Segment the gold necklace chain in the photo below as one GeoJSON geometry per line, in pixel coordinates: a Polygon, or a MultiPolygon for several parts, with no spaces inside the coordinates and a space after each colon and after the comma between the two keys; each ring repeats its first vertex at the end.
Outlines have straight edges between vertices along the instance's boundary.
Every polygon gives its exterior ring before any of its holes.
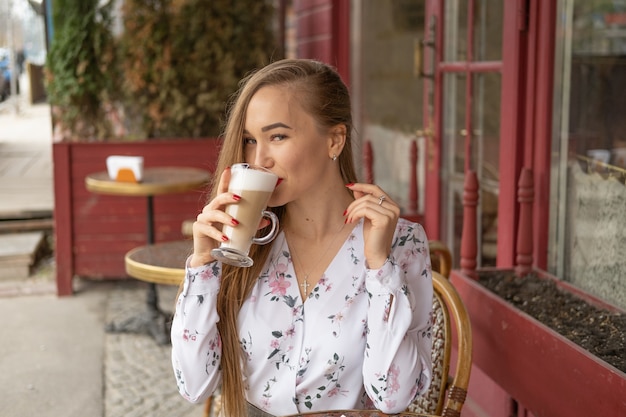
{"type": "MultiPolygon", "coordinates": [[[[312,285],[308,281],[310,273],[306,273],[298,256],[293,248],[290,248],[290,252],[294,254],[294,260],[297,260],[300,265],[300,268],[304,274],[303,282],[298,285],[304,290],[304,294],[307,298],[311,295],[308,291],[308,287],[312,285]]],[[[313,265],[313,269],[318,266],[324,257],[329,251],[335,242],[341,232],[345,226],[344,222],[339,229],[335,234],[332,240],[326,249],[313,265]]]]}

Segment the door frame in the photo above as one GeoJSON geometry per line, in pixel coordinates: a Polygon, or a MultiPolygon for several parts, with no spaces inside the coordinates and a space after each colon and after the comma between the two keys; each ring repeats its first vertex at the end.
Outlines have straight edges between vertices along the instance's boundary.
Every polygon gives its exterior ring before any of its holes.
{"type": "MultiPolygon", "coordinates": [[[[517,182],[523,167],[530,167],[534,172],[535,186],[533,226],[534,232],[533,253],[536,267],[545,268],[547,259],[549,209],[550,155],[552,111],[556,1],[543,2],[536,0],[513,0],[504,2],[503,17],[503,49],[501,65],[500,159],[499,164],[500,186],[498,208],[497,267],[509,267],[515,265],[515,250],[519,212],[517,197],[517,182]]],[[[442,65],[444,45],[444,21],[445,0],[429,0],[426,4],[426,26],[432,15],[437,20],[435,62],[433,66],[434,109],[432,137],[428,143],[428,157],[432,158],[426,171],[426,194],[424,222],[429,238],[441,239],[441,188],[442,149],[443,73],[447,66],[442,65]]],[[[425,56],[425,66],[430,65],[425,56]]]]}

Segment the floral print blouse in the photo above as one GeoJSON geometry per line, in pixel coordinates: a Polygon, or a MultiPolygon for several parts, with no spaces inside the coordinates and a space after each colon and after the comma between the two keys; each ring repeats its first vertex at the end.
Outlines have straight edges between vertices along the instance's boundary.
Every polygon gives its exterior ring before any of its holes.
{"type": "MultiPolygon", "coordinates": [[[[421,225],[399,219],[389,259],[380,269],[368,269],[364,257],[363,220],[355,227],[307,299],[301,299],[292,259],[284,233],[278,235],[263,270],[239,314],[240,346],[247,360],[243,368],[247,400],[267,412],[278,416],[310,411],[376,408],[386,413],[402,412],[414,398],[428,388],[431,380],[431,311],[433,290],[427,238],[421,225]]],[[[173,369],[180,394],[193,403],[204,401],[220,384],[221,341],[216,325],[219,319],[215,306],[220,283],[221,263],[216,262],[195,268],[188,267],[183,289],[178,299],[171,331],[173,369]]]]}

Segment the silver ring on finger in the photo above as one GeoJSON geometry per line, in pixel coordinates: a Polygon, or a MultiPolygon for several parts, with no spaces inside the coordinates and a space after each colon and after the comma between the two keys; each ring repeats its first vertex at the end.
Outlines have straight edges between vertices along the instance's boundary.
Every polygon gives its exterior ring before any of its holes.
{"type": "Polygon", "coordinates": [[[383,193],[379,198],[378,205],[381,206],[382,206],[382,204],[386,199],[386,197],[383,193]]]}

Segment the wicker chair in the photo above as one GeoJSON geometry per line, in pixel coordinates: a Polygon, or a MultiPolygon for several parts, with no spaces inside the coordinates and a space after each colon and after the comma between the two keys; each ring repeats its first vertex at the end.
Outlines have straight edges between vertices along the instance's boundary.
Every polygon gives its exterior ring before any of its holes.
{"type": "Polygon", "coordinates": [[[432,356],[433,370],[433,379],[429,391],[414,402],[407,410],[412,412],[447,417],[459,417],[466,397],[472,361],[472,339],[470,321],[464,305],[452,284],[440,273],[433,271],[433,285],[434,289],[433,306],[433,326],[432,330],[433,340],[432,356]],[[452,318],[456,329],[458,350],[456,368],[453,376],[450,376],[450,360],[452,344],[451,319],[452,318]]]}
{"type": "Polygon", "coordinates": [[[438,272],[448,279],[452,268],[452,258],[451,253],[447,246],[443,242],[436,240],[429,240],[429,250],[431,259],[432,269],[438,272]]]}

